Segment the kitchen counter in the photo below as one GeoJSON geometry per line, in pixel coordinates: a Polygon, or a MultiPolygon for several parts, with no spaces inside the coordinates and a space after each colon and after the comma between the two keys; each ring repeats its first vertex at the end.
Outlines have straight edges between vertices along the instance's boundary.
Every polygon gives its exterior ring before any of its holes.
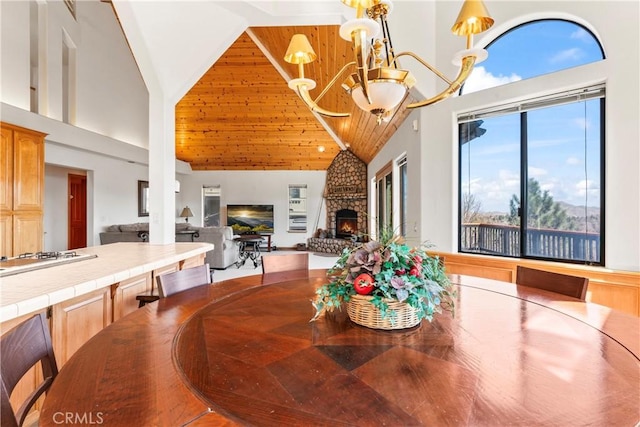
{"type": "Polygon", "coordinates": [[[53,305],[153,270],[206,252],[213,249],[213,245],[208,243],[181,242],[162,245],[123,242],[84,248],[74,250],[79,254],[97,255],[97,257],[68,264],[59,265],[0,278],[0,323],[49,307],[53,305]]]}

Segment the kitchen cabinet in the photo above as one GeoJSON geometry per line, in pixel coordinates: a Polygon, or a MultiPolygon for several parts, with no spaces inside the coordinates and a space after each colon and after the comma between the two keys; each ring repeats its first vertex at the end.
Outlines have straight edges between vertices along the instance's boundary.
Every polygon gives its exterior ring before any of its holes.
{"type": "Polygon", "coordinates": [[[114,285],[113,286],[113,320],[115,321],[136,310],[139,303],[136,299],[136,295],[144,294],[152,289],[152,273],[150,272],[124,280],[114,285]]]}
{"type": "Polygon", "coordinates": [[[1,135],[0,144],[1,163],[0,174],[0,208],[2,240],[0,244],[1,255],[11,257],[27,252],[37,252],[42,250],[43,240],[44,167],[44,139],[47,134],[0,122],[1,135]]]}
{"type": "MultiPolygon", "coordinates": [[[[41,269],[36,269],[1,277],[0,298],[0,333],[4,333],[36,313],[47,311],[54,350],[59,370],[76,351],[103,328],[138,308],[137,295],[151,289],[153,278],[160,274],[203,264],[206,252],[212,249],[211,243],[190,243],[155,245],[144,243],[117,243],[79,249],[78,254],[85,257],[83,261],[67,264],[58,264],[41,269]]],[[[38,380],[42,375],[40,371],[31,369],[22,379],[14,392],[12,401],[18,401],[34,390],[38,380]]],[[[33,415],[37,418],[38,403],[33,415]]]]}
{"type": "Polygon", "coordinates": [[[92,337],[112,322],[112,310],[111,287],[105,287],[54,305],[52,309],[52,342],[59,369],[71,357],[76,350],[92,337]]]}

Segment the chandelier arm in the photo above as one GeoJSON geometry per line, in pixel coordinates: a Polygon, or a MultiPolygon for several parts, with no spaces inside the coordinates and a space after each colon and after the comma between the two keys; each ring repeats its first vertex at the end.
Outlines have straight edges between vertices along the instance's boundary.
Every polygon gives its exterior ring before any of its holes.
{"type": "Polygon", "coordinates": [[[395,56],[391,39],[389,32],[388,26],[388,22],[385,15],[381,15],[381,24],[383,31],[383,36],[386,41],[385,46],[385,50],[388,66],[391,67],[392,62],[397,70],[400,64],[395,63],[395,56]]]}
{"type": "Polygon", "coordinates": [[[349,67],[356,65],[356,62],[352,61],[344,65],[341,69],[332,79],[318,96],[314,101],[314,103],[317,103],[336,82],[349,67]]]}
{"type": "Polygon", "coordinates": [[[438,70],[434,67],[425,61],[417,55],[415,53],[407,51],[408,52],[402,52],[397,55],[393,58],[392,62],[394,65],[397,59],[403,56],[409,56],[415,59],[448,84],[450,85],[454,82],[451,81],[438,70]]]}
{"type": "Polygon", "coordinates": [[[339,113],[330,111],[323,108],[318,105],[311,97],[307,88],[307,84],[297,84],[296,87],[296,91],[301,99],[302,99],[309,108],[312,111],[327,117],[347,117],[351,114],[347,113],[339,113]]]}
{"type": "Polygon", "coordinates": [[[476,56],[467,56],[463,58],[459,73],[455,80],[449,84],[449,87],[439,94],[431,98],[408,105],[407,108],[417,108],[433,104],[448,97],[460,89],[460,88],[472,71],[476,60],[476,56]]]}
{"type": "Polygon", "coordinates": [[[367,32],[362,29],[351,32],[354,54],[355,56],[357,71],[363,93],[369,104],[373,104],[368,87],[368,73],[367,54],[368,50],[367,39],[367,32]]]}

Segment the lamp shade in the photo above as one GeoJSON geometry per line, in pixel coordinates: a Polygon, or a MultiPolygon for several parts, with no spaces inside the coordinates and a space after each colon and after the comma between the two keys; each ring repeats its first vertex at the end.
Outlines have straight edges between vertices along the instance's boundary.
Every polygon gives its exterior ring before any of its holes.
{"type": "Polygon", "coordinates": [[[193,217],[193,213],[192,212],[188,206],[186,206],[182,211],[180,215],[180,217],[184,217],[186,222],[188,222],[188,218],[191,217],[193,217]]]}
{"type": "Polygon", "coordinates": [[[353,100],[361,110],[372,112],[385,112],[393,110],[396,106],[402,102],[406,95],[408,90],[414,85],[415,80],[411,73],[407,71],[382,67],[369,70],[368,77],[368,90],[372,102],[370,103],[364,95],[357,73],[352,75],[343,83],[343,88],[351,94],[353,100]]]}
{"type": "Polygon", "coordinates": [[[465,0],[457,19],[451,30],[456,35],[464,36],[481,33],[489,28],[493,25],[494,21],[490,16],[482,0],[465,0]]]}
{"type": "Polygon", "coordinates": [[[306,64],[314,61],[317,57],[307,37],[303,34],[295,34],[291,40],[284,58],[286,62],[293,64],[306,64]]]}
{"type": "Polygon", "coordinates": [[[341,0],[342,3],[349,7],[356,8],[361,7],[364,9],[366,9],[374,5],[374,0],[341,0]]]}

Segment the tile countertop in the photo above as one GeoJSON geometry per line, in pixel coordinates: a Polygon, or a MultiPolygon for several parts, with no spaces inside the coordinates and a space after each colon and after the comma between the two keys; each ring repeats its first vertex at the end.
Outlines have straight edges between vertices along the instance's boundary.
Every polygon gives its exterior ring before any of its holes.
{"type": "Polygon", "coordinates": [[[134,243],[123,242],[84,248],[74,250],[79,254],[94,254],[98,257],[72,263],[59,265],[0,278],[0,323],[50,306],[153,270],[206,252],[213,249],[213,244],[196,242],[182,242],[166,244],[134,243]]]}

